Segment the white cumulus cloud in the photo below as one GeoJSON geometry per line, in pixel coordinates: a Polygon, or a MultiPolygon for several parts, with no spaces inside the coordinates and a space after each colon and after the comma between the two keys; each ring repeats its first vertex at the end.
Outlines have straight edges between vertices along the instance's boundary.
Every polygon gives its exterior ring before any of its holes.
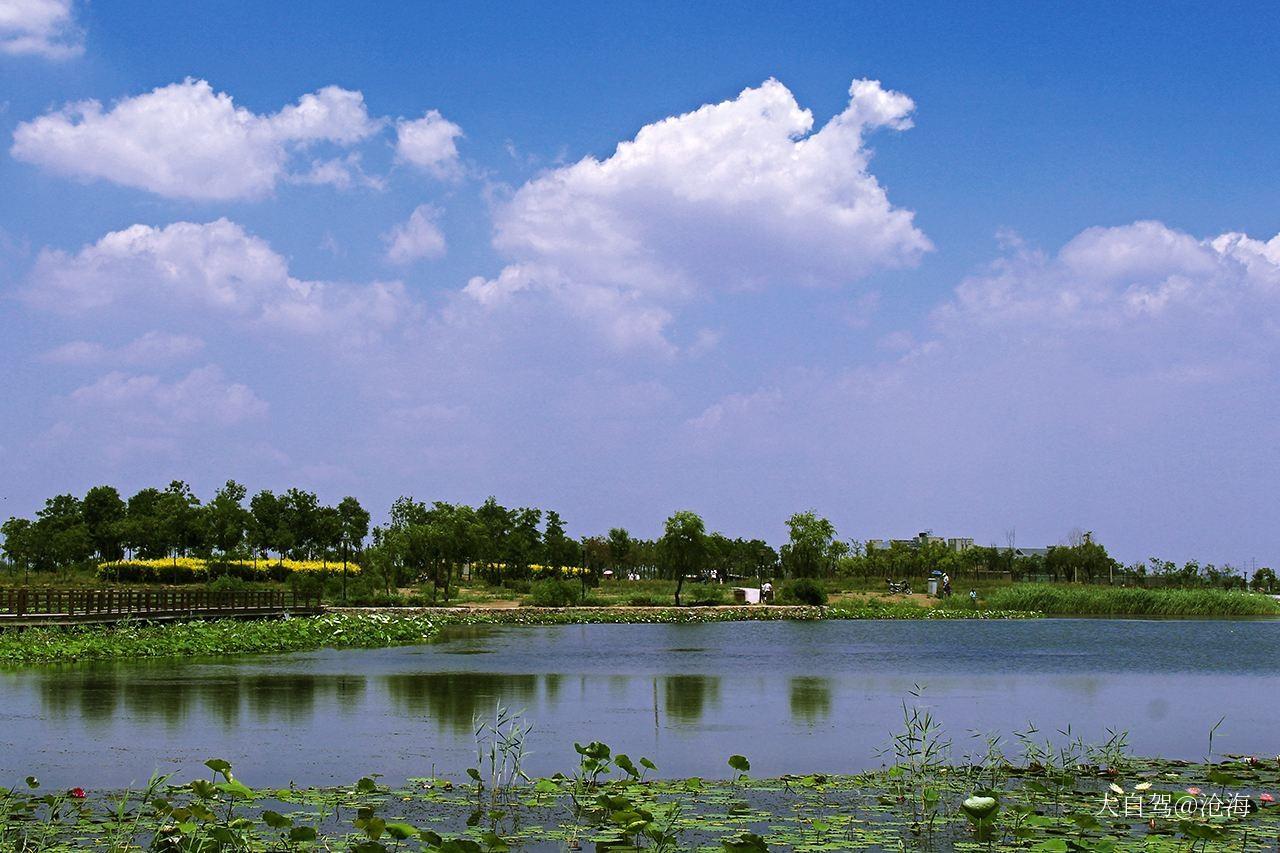
{"type": "Polygon", "coordinates": [[[406,222],[396,225],[384,237],[387,247],[386,254],[389,261],[398,264],[406,264],[420,259],[442,257],[446,251],[446,240],[436,222],[440,214],[439,210],[430,205],[420,205],[412,213],[406,222]]]}
{"type": "Polygon", "coordinates": [[[300,334],[337,334],[350,341],[369,340],[414,315],[415,309],[399,282],[352,284],[300,279],[290,274],[287,261],[265,242],[227,219],[205,223],[177,222],[161,228],[141,224],[110,233],[75,253],[46,249],[41,252],[29,276],[25,297],[34,305],[67,314],[81,314],[114,306],[127,306],[143,316],[197,312],[300,334]]]}
{"type": "Polygon", "coordinates": [[[214,200],[259,198],[270,193],[287,172],[292,155],[322,141],[347,148],[376,133],[381,125],[369,116],[361,93],[329,85],[268,116],[237,106],[229,94],[216,92],[207,81],[190,79],[122,100],[107,109],[96,100],[78,102],[17,126],[10,153],[16,158],[61,174],[86,179],[102,179],[169,197],[214,200]]]}
{"type": "Polygon", "coordinates": [[[865,79],[852,83],[848,107],[815,132],[814,118],[782,83],[772,79],[733,98],[648,125],[604,161],[591,157],[546,173],[524,185],[496,213],[495,246],[512,261],[495,279],[475,278],[465,288],[479,302],[495,306],[526,290],[542,292],[597,325],[619,347],[649,346],[670,352],[666,331],[677,304],[711,292],[800,285],[837,286],[854,282],[878,270],[914,265],[931,246],[908,210],[894,207],[877,179],[869,171],[865,134],[878,128],[907,129],[914,106],[909,98],[865,79]]]}
{"type": "Polygon", "coordinates": [[[459,126],[443,117],[438,110],[429,110],[422,118],[414,120],[401,119],[397,123],[396,155],[399,160],[422,169],[440,178],[449,178],[457,176],[460,170],[456,140],[464,134],[459,126]]]}
{"type": "Polygon", "coordinates": [[[935,318],[944,328],[982,326],[1061,331],[1073,329],[1124,330],[1128,332],[1181,325],[1222,333],[1237,321],[1239,333],[1275,324],[1280,300],[1280,235],[1266,242],[1234,232],[1203,240],[1155,221],[1140,221],[1126,226],[1089,228],[1076,236],[1054,255],[1022,248],[959,284],[954,299],[939,309],[935,318]]]}
{"type": "Polygon", "coordinates": [[[82,32],[75,22],[71,0],[0,0],[0,52],[12,55],[33,55],[51,59],[63,59],[80,55],[83,51],[82,32]]]}

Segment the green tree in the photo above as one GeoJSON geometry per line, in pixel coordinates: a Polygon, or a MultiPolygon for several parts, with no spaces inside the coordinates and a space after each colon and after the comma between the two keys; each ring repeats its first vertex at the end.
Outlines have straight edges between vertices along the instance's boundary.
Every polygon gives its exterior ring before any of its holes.
{"type": "Polygon", "coordinates": [[[507,538],[507,546],[504,557],[508,574],[513,577],[526,577],[529,572],[529,567],[538,559],[541,548],[541,537],[539,527],[543,511],[532,508],[520,508],[514,511],[512,528],[507,538]]]}
{"type": "Polygon", "coordinates": [[[90,489],[86,494],[82,502],[82,511],[88,534],[99,559],[105,561],[119,560],[123,555],[123,546],[127,508],[118,491],[112,486],[98,486],[90,489]]]}
{"type": "Polygon", "coordinates": [[[185,482],[175,479],[160,495],[156,509],[158,513],[159,531],[167,550],[176,561],[177,557],[201,546],[202,540],[200,502],[185,482]]]}
{"type": "Polygon", "coordinates": [[[253,519],[251,511],[242,506],[247,494],[247,488],[233,480],[229,480],[215,494],[203,511],[206,539],[209,546],[221,554],[224,558],[241,549],[253,519]]]}
{"type": "Polygon", "coordinates": [[[476,510],[476,518],[479,526],[477,559],[485,568],[485,573],[491,582],[499,581],[502,574],[498,567],[502,563],[510,549],[510,538],[514,523],[514,513],[497,502],[492,495],[476,510]]]}
{"type": "Polygon", "coordinates": [[[544,564],[553,571],[555,576],[559,577],[563,568],[568,565],[575,565],[578,561],[577,543],[566,535],[564,522],[558,513],[552,510],[546,513],[546,525],[543,537],[544,564]]]}
{"type": "Polygon", "coordinates": [[[3,552],[10,563],[15,569],[20,566],[24,572],[24,577],[28,577],[31,566],[34,561],[33,544],[33,525],[31,521],[25,518],[11,517],[0,527],[0,535],[4,536],[3,552]]]}
{"type": "Polygon", "coordinates": [[[320,504],[316,494],[296,488],[290,488],[280,497],[281,525],[282,529],[280,537],[281,544],[287,543],[287,550],[295,553],[305,559],[311,558],[319,545],[320,533],[320,504]]]}
{"type": "Polygon", "coordinates": [[[617,575],[622,576],[628,573],[633,563],[635,544],[626,528],[616,527],[610,529],[607,542],[611,564],[614,571],[617,575]]]}
{"type": "MultiPolygon", "coordinates": [[[[271,490],[260,490],[250,501],[251,522],[249,528],[249,538],[256,562],[259,555],[268,553],[273,550],[277,550],[280,544],[278,534],[281,527],[282,516],[279,498],[271,490]]],[[[279,554],[283,561],[283,550],[279,554]]]]}
{"type": "Polygon", "coordinates": [[[695,512],[681,509],[668,518],[664,527],[664,533],[659,542],[664,565],[668,574],[677,581],[675,592],[675,605],[679,608],[683,583],[688,575],[700,575],[706,565],[708,553],[704,520],[695,512]]]}
{"type": "Polygon", "coordinates": [[[162,491],[148,486],[132,496],[128,501],[123,531],[123,544],[128,551],[143,559],[154,559],[167,555],[167,548],[161,513],[162,491]]]}
{"type": "Polygon", "coordinates": [[[815,578],[832,573],[836,562],[844,550],[841,543],[836,543],[836,530],[829,520],[818,516],[812,511],[793,514],[787,521],[790,537],[788,544],[782,547],[781,559],[784,572],[793,577],[815,578]]]}
{"type": "Polygon", "coordinates": [[[342,549],[343,569],[343,600],[346,601],[348,564],[351,555],[359,553],[369,532],[370,514],[364,509],[356,498],[349,496],[342,498],[337,507],[340,525],[340,540],[342,549]]]}
{"type": "Polygon", "coordinates": [[[581,577],[583,598],[589,585],[593,587],[598,585],[605,569],[611,568],[614,564],[609,538],[601,536],[584,536],[580,541],[580,551],[582,555],[582,564],[585,570],[581,577]]]}
{"type": "Polygon", "coordinates": [[[1277,586],[1277,577],[1274,571],[1269,567],[1263,567],[1254,572],[1251,581],[1254,591],[1269,593],[1274,592],[1277,586]]]}
{"type": "Polygon", "coordinates": [[[343,536],[342,517],[337,507],[321,506],[316,510],[314,536],[315,544],[326,566],[330,555],[338,552],[341,546],[343,536]]]}
{"type": "MultiPolygon", "coordinates": [[[[1075,582],[1093,582],[1111,579],[1112,573],[1120,565],[1111,558],[1104,547],[1094,539],[1090,532],[1071,537],[1074,541],[1070,545],[1050,547],[1043,566],[1057,581],[1058,577],[1075,582]]],[[[1188,572],[1192,578],[1198,578],[1200,569],[1198,563],[1188,572]]]]}
{"type": "Polygon", "coordinates": [[[48,499],[32,527],[30,542],[34,569],[46,571],[58,569],[89,560],[94,552],[94,547],[84,520],[82,502],[73,495],[65,494],[48,499]]]}

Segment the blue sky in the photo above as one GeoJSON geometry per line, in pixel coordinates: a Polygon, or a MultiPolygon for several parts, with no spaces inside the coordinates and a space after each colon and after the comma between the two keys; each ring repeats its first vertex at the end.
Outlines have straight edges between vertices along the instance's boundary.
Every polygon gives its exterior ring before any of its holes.
{"type": "Polygon", "coordinates": [[[0,355],[5,361],[0,480],[5,513],[33,511],[47,494],[108,481],[127,489],[181,477],[206,494],[228,476],[258,487],[310,486],[330,500],[352,492],[379,510],[397,495],[557,507],[579,534],[619,523],[650,535],[673,508],[697,507],[717,530],[779,538],[788,513],[812,506],[850,537],[903,536],[925,528],[988,542],[1052,543],[1089,528],[1127,560],[1153,555],[1262,565],[1280,558],[1273,514],[1280,251],[1276,159],[1279,13],[1265,5],[1167,6],[1157,16],[1124,6],[826,4],[464,5],[74,3],[0,0],[0,355]]]}

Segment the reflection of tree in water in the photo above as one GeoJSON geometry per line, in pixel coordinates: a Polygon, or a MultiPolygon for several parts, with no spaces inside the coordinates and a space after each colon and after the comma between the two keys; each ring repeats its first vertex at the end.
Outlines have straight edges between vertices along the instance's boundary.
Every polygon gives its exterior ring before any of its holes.
{"type": "Polygon", "coordinates": [[[811,725],[829,717],[831,710],[831,680],[823,677],[795,677],[790,680],[790,710],[793,721],[806,723],[811,725]]]}
{"type": "Polygon", "coordinates": [[[662,677],[665,713],[667,717],[681,722],[696,723],[702,718],[708,705],[715,707],[719,706],[721,678],[717,676],[695,675],[675,675],[662,677]]]}
{"type": "Polygon", "coordinates": [[[510,674],[455,672],[430,673],[392,674],[383,678],[388,694],[397,708],[411,715],[428,717],[436,720],[442,730],[447,727],[458,735],[471,733],[475,717],[492,718],[498,702],[514,710],[521,710],[535,697],[538,677],[531,674],[510,674]]]}
{"type": "Polygon", "coordinates": [[[563,676],[557,673],[547,673],[543,675],[544,693],[549,706],[554,706],[557,702],[561,688],[563,676]]]}
{"type": "Polygon", "coordinates": [[[64,671],[41,679],[39,685],[44,715],[51,717],[77,717],[93,723],[110,723],[123,710],[139,720],[163,719],[171,729],[187,724],[196,709],[228,731],[238,725],[245,705],[259,720],[303,723],[315,715],[317,700],[332,696],[344,713],[353,713],[363,698],[367,678],[356,675],[317,675],[286,673],[261,673],[242,675],[217,673],[201,678],[166,679],[156,667],[91,667],[64,671]]]}

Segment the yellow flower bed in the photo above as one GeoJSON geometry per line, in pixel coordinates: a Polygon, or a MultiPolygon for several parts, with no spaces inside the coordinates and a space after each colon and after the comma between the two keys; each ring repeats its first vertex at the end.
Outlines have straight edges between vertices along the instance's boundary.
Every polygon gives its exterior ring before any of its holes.
{"type": "MultiPolygon", "coordinates": [[[[212,567],[214,574],[226,573],[229,568],[232,573],[243,577],[267,580],[297,573],[342,572],[342,563],[311,560],[260,560],[232,559],[206,560],[202,558],[178,557],[179,558],[134,559],[105,562],[98,564],[97,573],[100,578],[126,580],[154,580],[164,582],[180,582],[184,580],[203,580],[209,576],[212,567]]],[[[350,573],[359,573],[361,569],[358,564],[349,562],[346,569],[350,573]]]]}
{"type": "MultiPolygon", "coordinates": [[[[556,571],[553,567],[536,564],[530,564],[529,569],[531,574],[536,577],[542,577],[554,575],[556,571]]],[[[566,566],[559,569],[559,574],[564,577],[577,577],[588,573],[587,569],[577,566],[566,566]]],[[[506,564],[500,563],[496,564],[486,564],[477,567],[500,575],[506,572],[506,564]]]]}

